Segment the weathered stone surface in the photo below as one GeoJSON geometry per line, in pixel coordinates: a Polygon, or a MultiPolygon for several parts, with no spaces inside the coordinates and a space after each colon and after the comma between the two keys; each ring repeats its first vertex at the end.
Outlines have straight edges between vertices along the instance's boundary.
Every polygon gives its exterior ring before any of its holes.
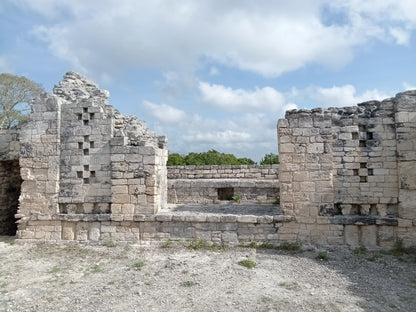
{"type": "Polygon", "coordinates": [[[204,240],[234,244],[251,241],[269,241],[276,244],[286,241],[325,245],[342,244],[372,248],[391,246],[399,238],[406,245],[414,244],[416,217],[416,92],[408,91],[382,102],[370,101],[354,107],[287,111],[286,118],[278,122],[279,147],[281,164],[277,166],[195,166],[166,168],[167,152],[165,137],[159,137],[147,129],[145,124],[134,117],[122,115],[108,104],[109,92],[98,89],[98,85],[71,71],[54,89],[54,94],[44,94],[34,101],[30,120],[21,130],[0,131],[0,231],[12,226],[18,217],[18,237],[22,239],[91,241],[102,242],[109,239],[126,242],[137,242],[175,238],[204,240]],[[237,195],[241,201],[273,202],[280,199],[283,215],[190,214],[186,215],[156,214],[160,209],[165,207],[167,200],[212,203],[223,197],[237,195]]]}
{"type": "MultiPolygon", "coordinates": [[[[381,102],[375,101],[366,102],[354,107],[291,111],[287,112],[285,121],[279,121],[279,155],[281,162],[279,166],[281,205],[285,214],[297,215],[299,220],[309,217],[314,218],[317,214],[330,216],[330,222],[345,225],[345,243],[353,245],[363,245],[373,249],[381,240],[384,246],[388,244],[385,239],[378,238],[378,229],[387,226],[397,227],[397,216],[411,220],[416,218],[415,206],[416,190],[416,128],[416,96],[414,91],[408,91],[397,95],[393,98],[381,102]]],[[[393,240],[404,236],[400,233],[393,231],[389,237],[393,240]]],[[[314,239],[313,235],[306,240],[318,242],[320,238],[314,239]]],[[[302,237],[310,235],[303,232],[302,237]]]]}

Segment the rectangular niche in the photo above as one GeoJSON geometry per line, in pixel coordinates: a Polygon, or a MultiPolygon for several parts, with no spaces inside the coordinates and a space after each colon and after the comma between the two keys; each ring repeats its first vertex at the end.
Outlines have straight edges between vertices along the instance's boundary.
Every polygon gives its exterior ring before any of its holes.
{"type": "Polygon", "coordinates": [[[218,188],[217,191],[218,196],[218,200],[232,200],[234,195],[234,188],[232,187],[226,187],[224,188],[218,188]]]}

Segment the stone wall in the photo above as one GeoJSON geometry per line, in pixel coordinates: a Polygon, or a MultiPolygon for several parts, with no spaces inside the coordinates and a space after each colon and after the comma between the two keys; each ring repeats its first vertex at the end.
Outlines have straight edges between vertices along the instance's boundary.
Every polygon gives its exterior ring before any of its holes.
{"type": "Polygon", "coordinates": [[[233,179],[237,178],[246,179],[273,180],[278,180],[278,165],[217,165],[195,166],[168,166],[168,179],[233,179]]]}
{"type": "Polygon", "coordinates": [[[145,215],[141,214],[135,215],[132,221],[116,221],[109,215],[78,215],[74,216],[60,215],[52,218],[46,215],[40,215],[32,216],[28,223],[28,228],[34,231],[34,236],[25,236],[29,232],[25,232],[23,238],[29,240],[75,241],[82,242],[88,241],[94,243],[113,243],[117,242],[126,243],[146,244],[164,242],[170,239],[186,241],[197,240],[203,240],[209,243],[228,244],[235,246],[241,243],[260,242],[266,242],[277,245],[281,242],[281,238],[285,240],[285,234],[279,234],[280,228],[294,219],[289,216],[278,215],[274,216],[234,215],[227,214],[221,215],[177,215],[169,213],[165,214],[145,215]]]}
{"type": "Polygon", "coordinates": [[[187,204],[196,203],[214,203],[223,200],[232,200],[234,196],[239,196],[241,201],[254,201],[260,203],[275,203],[279,201],[278,165],[237,165],[235,166],[227,165],[221,166],[172,166],[168,167],[168,203],[175,203],[187,204]]]}
{"type": "Polygon", "coordinates": [[[132,220],[134,214],[153,214],[166,206],[167,181],[166,174],[167,149],[165,137],[159,137],[147,129],[145,124],[134,117],[122,115],[108,104],[109,92],[99,89],[97,85],[78,74],[70,72],[64,78],[54,89],[54,94],[44,94],[34,101],[29,122],[23,126],[20,132],[20,164],[22,181],[19,210],[16,216],[19,220],[18,238],[60,239],[63,234],[61,224],[42,228],[31,226],[30,221],[38,215],[43,215],[45,219],[62,219],[61,215],[102,215],[104,219],[110,214],[114,220],[132,220]],[[46,237],[45,233],[52,233],[51,236],[46,237]]]}
{"type": "Polygon", "coordinates": [[[28,240],[72,241],[145,243],[170,239],[201,239],[212,242],[233,244],[266,241],[275,245],[285,242],[325,245],[344,245],[370,248],[389,247],[401,240],[406,247],[416,244],[416,91],[407,91],[387,100],[366,102],[354,107],[288,111],[278,125],[280,166],[215,166],[166,168],[167,152],[165,137],[159,137],[147,129],[145,123],[133,117],[122,115],[108,104],[108,93],[76,73],[67,73],[62,81],[54,89],[54,94],[44,94],[34,101],[29,121],[20,130],[2,131],[0,135],[0,233],[11,234],[16,231],[15,220],[18,224],[17,238],[28,240]],[[237,194],[242,201],[264,203],[280,201],[281,208],[260,215],[226,211],[222,213],[190,210],[184,213],[165,210],[168,197],[170,203],[216,203],[223,199],[228,199],[237,194]]]}
{"type": "Polygon", "coordinates": [[[281,185],[281,205],[285,214],[295,216],[299,226],[294,226],[292,233],[294,238],[313,243],[342,244],[371,247],[392,245],[399,238],[407,245],[414,244],[415,238],[416,208],[414,201],[416,197],[415,183],[416,157],[415,159],[416,91],[408,91],[381,102],[373,101],[360,104],[355,107],[289,111],[285,119],[279,120],[278,128],[279,138],[279,177],[281,185]],[[338,233],[335,237],[323,234],[327,228],[336,225],[338,233]]]}

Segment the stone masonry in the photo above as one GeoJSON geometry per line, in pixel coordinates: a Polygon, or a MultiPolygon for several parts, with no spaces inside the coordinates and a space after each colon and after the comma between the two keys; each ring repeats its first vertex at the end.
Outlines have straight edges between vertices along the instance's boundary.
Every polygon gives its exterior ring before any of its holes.
{"type": "Polygon", "coordinates": [[[234,195],[239,197],[242,202],[253,201],[259,203],[279,203],[279,197],[278,165],[237,165],[233,166],[229,165],[216,166],[172,166],[168,167],[168,202],[185,204],[200,203],[206,204],[215,203],[221,200],[232,200],[234,195]]]}
{"type": "Polygon", "coordinates": [[[167,183],[165,163],[167,159],[166,138],[156,136],[146,128],[144,123],[133,117],[122,115],[108,104],[109,93],[100,89],[93,83],[78,74],[70,72],[64,78],[54,89],[54,94],[44,94],[33,103],[32,108],[31,121],[22,128],[20,135],[20,162],[22,181],[18,219],[19,225],[18,238],[51,239],[73,239],[82,233],[77,224],[69,221],[80,215],[90,216],[89,220],[108,219],[111,213],[112,218],[122,221],[133,220],[133,214],[153,214],[165,207],[167,183]],[[39,227],[39,218],[47,220],[45,227],[39,227]]]}
{"type": "Polygon", "coordinates": [[[18,129],[0,132],[0,235],[17,235],[18,239],[40,241],[81,241],[103,243],[108,241],[146,244],[153,241],[162,242],[170,239],[189,240],[201,239],[213,243],[239,244],[253,242],[266,242],[276,245],[286,242],[320,245],[340,245],[371,248],[389,247],[401,240],[405,246],[416,246],[416,91],[407,91],[387,100],[366,102],[353,107],[288,111],[285,118],[278,121],[278,132],[280,164],[275,166],[239,166],[167,167],[167,138],[157,136],[146,128],[146,124],[134,117],[122,115],[107,103],[109,94],[77,73],[69,72],[55,88],[53,94],[43,94],[33,102],[30,121],[18,129]],[[243,201],[254,201],[263,205],[246,206],[235,203],[221,205],[217,201],[229,199],[238,194],[243,201]],[[280,207],[264,204],[280,200],[280,207]],[[167,206],[168,200],[180,205],[167,206]],[[228,206],[239,209],[227,211],[228,206]],[[190,207],[182,203],[194,203],[190,207]]]}
{"type": "Polygon", "coordinates": [[[281,206],[285,214],[295,216],[298,224],[290,230],[294,238],[308,242],[324,244],[342,244],[371,247],[392,245],[399,238],[407,245],[414,245],[416,240],[416,91],[408,91],[380,102],[376,101],[365,102],[354,107],[290,111],[278,124],[280,165],[279,174],[281,189],[281,206]]]}

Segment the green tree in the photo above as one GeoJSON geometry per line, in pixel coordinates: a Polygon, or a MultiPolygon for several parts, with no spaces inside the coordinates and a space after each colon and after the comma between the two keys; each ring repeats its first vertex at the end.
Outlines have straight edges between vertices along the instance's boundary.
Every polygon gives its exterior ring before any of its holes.
{"type": "Polygon", "coordinates": [[[205,160],[202,155],[197,153],[192,152],[185,156],[185,161],[186,165],[205,165],[205,160]]]}
{"type": "Polygon", "coordinates": [[[240,165],[254,165],[257,163],[252,160],[253,159],[246,158],[238,158],[238,161],[240,165]]]}
{"type": "Polygon", "coordinates": [[[182,166],[186,165],[186,164],[185,160],[183,156],[177,153],[171,153],[173,154],[169,154],[167,164],[167,166],[182,166]]]}
{"type": "Polygon", "coordinates": [[[248,158],[238,158],[232,154],[221,153],[215,150],[209,150],[208,152],[198,153],[192,152],[185,156],[180,155],[175,153],[170,154],[168,159],[167,166],[182,165],[195,165],[199,166],[204,165],[244,165],[255,164],[255,162],[248,158]]]}
{"type": "Polygon", "coordinates": [[[260,165],[275,164],[279,164],[279,157],[278,155],[273,153],[269,153],[264,156],[260,162],[260,165]]]}
{"type": "Polygon", "coordinates": [[[8,129],[15,126],[28,119],[28,113],[30,109],[31,101],[38,96],[44,91],[41,85],[34,82],[22,76],[21,77],[12,75],[7,73],[2,73],[0,76],[0,129],[8,129]]]}

